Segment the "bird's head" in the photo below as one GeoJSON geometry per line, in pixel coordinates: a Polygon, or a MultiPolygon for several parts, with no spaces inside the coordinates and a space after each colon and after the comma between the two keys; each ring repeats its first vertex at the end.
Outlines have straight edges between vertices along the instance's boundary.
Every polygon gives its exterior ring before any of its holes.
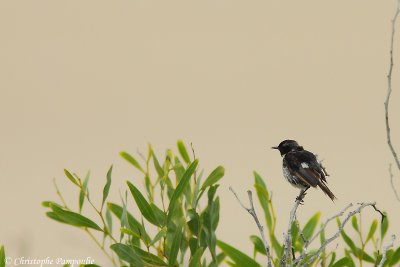
{"type": "Polygon", "coordinates": [[[271,148],[274,149],[278,149],[280,152],[281,156],[283,156],[289,152],[291,151],[298,150],[303,150],[303,147],[298,144],[295,140],[283,140],[278,146],[274,147],[271,148]]]}

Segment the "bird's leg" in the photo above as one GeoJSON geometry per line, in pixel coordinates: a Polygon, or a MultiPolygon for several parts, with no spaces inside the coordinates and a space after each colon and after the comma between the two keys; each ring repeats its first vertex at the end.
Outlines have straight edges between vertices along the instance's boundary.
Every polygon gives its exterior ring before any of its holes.
{"type": "Polygon", "coordinates": [[[299,201],[301,205],[302,204],[304,203],[304,198],[306,194],[306,191],[311,187],[306,187],[306,188],[301,190],[299,195],[296,197],[296,201],[299,201]]]}

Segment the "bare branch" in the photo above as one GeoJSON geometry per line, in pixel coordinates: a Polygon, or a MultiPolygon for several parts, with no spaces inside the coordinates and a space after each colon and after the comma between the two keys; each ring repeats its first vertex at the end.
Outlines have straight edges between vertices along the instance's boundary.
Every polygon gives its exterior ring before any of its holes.
{"type": "Polygon", "coordinates": [[[254,208],[252,193],[250,190],[247,191],[250,205],[250,208],[247,208],[241,201],[232,187],[229,187],[230,191],[232,192],[243,209],[244,209],[252,216],[256,223],[263,241],[265,250],[267,257],[268,263],[267,267],[272,267],[270,251],[270,247],[264,233],[264,228],[260,223],[254,208]]]}
{"type": "Polygon", "coordinates": [[[314,255],[303,265],[301,266],[310,266],[313,261],[320,255],[327,245],[339,237],[341,232],[346,224],[352,216],[356,214],[361,212],[364,208],[369,206],[373,207],[377,204],[375,202],[371,202],[369,203],[359,203],[359,207],[356,209],[348,213],[348,214],[341,224],[340,224],[339,228],[335,234],[330,238],[326,240],[325,241],[314,255]]]}
{"type": "Polygon", "coordinates": [[[400,161],[394,148],[392,144],[391,136],[391,132],[389,120],[389,106],[390,98],[392,91],[392,75],[394,62],[393,57],[393,51],[394,43],[396,28],[396,22],[398,17],[400,13],[400,0],[398,0],[397,3],[397,8],[394,16],[392,20],[391,40],[390,43],[390,62],[388,74],[387,76],[388,86],[387,94],[386,99],[384,103],[385,109],[385,119],[387,139],[387,142],[390,150],[399,170],[400,170],[400,161]]]}
{"type": "Polygon", "coordinates": [[[284,252],[280,265],[281,267],[285,267],[286,266],[286,262],[292,252],[292,237],[291,230],[293,222],[296,216],[296,212],[298,207],[302,201],[304,195],[305,189],[301,190],[300,194],[296,199],[295,203],[290,213],[288,228],[287,232],[285,235],[284,248],[284,252]]]}
{"type": "Polygon", "coordinates": [[[394,177],[392,171],[392,164],[389,164],[389,173],[390,177],[391,187],[395,195],[397,200],[400,202],[400,197],[398,193],[394,184],[394,180],[393,179],[394,177]]]}
{"type": "Polygon", "coordinates": [[[391,236],[391,240],[385,247],[384,245],[383,251],[382,258],[378,266],[378,267],[382,267],[384,264],[386,260],[387,252],[389,249],[390,248],[394,245],[394,243],[396,236],[394,235],[391,236]]]}
{"type": "Polygon", "coordinates": [[[295,260],[295,265],[297,262],[297,266],[300,266],[300,262],[305,258],[307,251],[308,246],[318,237],[323,230],[325,230],[325,229],[329,222],[339,217],[343,216],[346,210],[347,210],[354,205],[351,202],[350,204],[346,206],[343,210],[331,217],[327,219],[318,232],[307,242],[305,242],[304,249],[304,250],[299,257],[295,260]]]}

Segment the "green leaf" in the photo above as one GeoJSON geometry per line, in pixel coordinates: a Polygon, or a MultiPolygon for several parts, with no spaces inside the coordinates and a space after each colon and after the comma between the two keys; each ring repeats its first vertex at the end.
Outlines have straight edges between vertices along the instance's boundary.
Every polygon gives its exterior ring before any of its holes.
{"type": "Polygon", "coordinates": [[[353,253],[356,253],[356,246],[352,239],[346,234],[344,230],[342,230],[341,233],[341,235],[346,244],[347,244],[353,253]]]}
{"type": "Polygon", "coordinates": [[[78,183],[71,173],[66,169],[64,169],[64,172],[68,179],[72,182],[79,187],[79,184],[78,183]]]}
{"type": "Polygon", "coordinates": [[[327,265],[330,267],[331,267],[331,266],[335,261],[336,257],[336,253],[334,252],[332,252],[330,263],[327,265]]]}
{"type": "Polygon", "coordinates": [[[187,164],[191,163],[190,162],[190,158],[188,154],[187,150],[182,140],[178,140],[177,145],[179,152],[182,157],[187,164]]]}
{"type": "Polygon", "coordinates": [[[375,263],[374,257],[373,259],[370,255],[369,255],[365,252],[367,251],[363,251],[359,248],[356,248],[356,250],[354,254],[359,260],[362,256],[362,260],[367,262],[374,263],[375,263]]]}
{"type": "Polygon", "coordinates": [[[389,266],[392,266],[398,263],[400,259],[400,247],[398,248],[397,248],[393,254],[391,259],[389,263],[389,266]]]}
{"type": "Polygon", "coordinates": [[[140,192],[133,184],[128,181],[127,182],[128,186],[142,215],[145,218],[151,223],[157,226],[161,226],[160,225],[150,205],[146,200],[142,194],[140,192]]]}
{"type": "Polygon", "coordinates": [[[381,224],[380,231],[381,229],[381,240],[382,242],[387,232],[389,224],[388,217],[386,216],[386,212],[385,214],[384,212],[385,216],[382,221],[381,224]]]}
{"type": "Polygon", "coordinates": [[[356,266],[348,250],[346,248],[345,250],[345,254],[348,259],[348,261],[347,266],[350,267],[356,267],[356,266]]]}
{"type": "Polygon", "coordinates": [[[57,206],[61,208],[63,207],[59,204],[51,201],[44,201],[41,203],[43,207],[50,208],[51,208],[52,204],[53,206],[57,206]]]}
{"type": "Polygon", "coordinates": [[[271,236],[270,234],[271,243],[272,247],[277,255],[281,256],[283,251],[283,247],[282,247],[274,234],[272,234],[271,236]]]}
{"type": "Polygon", "coordinates": [[[0,251],[0,267],[5,267],[6,260],[5,255],[5,251],[4,246],[1,246],[0,251]]]}
{"type": "Polygon", "coordinates": [[[120,152],[120,155],[126,160],[139,170],[143,173],[145,173],[145,172],[136,159],[133,157],[128,153],[124,151],[120,152]]]}
{"type": "Polygon", "coordinates": [[[124,244],[118,243],[114,244],[109,247],[117,254],[119,258],[131,264],[136,267],[140,267],[144,266],[142,259],[140,258],[134,250],[134,249],[124,244]]]}
{"type": "Polygon", "coordinates": [[[55,213],[51,211],[52,212],[46,212],[46,216],[49,217],[49,218],[54,220],[58,222],[65,223],[66,223],[65,221],[58,217],[55,213]]]}
{"type": "Polygon", "coordinates": [[[204,182],[200,190],[202,191],[206,189],[209,186],[211,186],[219,181],[224,175],[225,170],[224,167],[220,166],[217,167],[217,168],[213,170],[204,182]]]}
{"type": "Polygon", "coordinates": [[[164,175],[164,171],[159,162],[155,154],[154,155],[154,151],[152,151],[153,161],[154,166],[159,177],[163,177],[164,175]]]}
{"type": "Polygon", "coordinates": [[[378,224],[378,222],[375,218],[371,224],[368,234],[367,238],[365,242],[368,242],[374,235],[376,231],[378,224]]]}
{"type": "Polygon", "coordinates": [[[94,229],[99,231],[103,231],[102,230],[96,223],[80,214],[62,209],[60,207],[51,205],[51,208],[56,216],[65,223],[71,225],[81,227],[85,227],[94,229]]]}
{"type": "Polygon", "coordinates": [[[112,225],[113,227],[112,221],[112,217],[110,209],[107,208],[106,211],[105,215],[106,217],[106,221],[108,229],[108,230],[112,235],[112,227],[113,229],[112,225]]]}
{"type": "MultiPolygon", "coordinates": [[[[140,222],[135,219],[129,212],[126,212],[127,222],[129,228],[140,236],[143,236],[146,241],[150,242],[150,238],[143,227],[140,222]]],[[[116,217],[122,220],[123,216],[123,207],[113,203],[108,203],[107,205],[109,210],[113,213],[114,213],[116,217]]]]}
{"type": "Polygon", "coordinates": [[[331,266],[332,267],[338,267],[347,266],[347,265],[349,261],[350,260],[346,257],[344,257],[340,259],[331,266]]]}
{"type": "Polygon", "coordinates": [[[171,248],[169,254],[168,262],[169,262],[168,266],[170,267],[174,266],[176,261],[180,246],[182,237],[182,232],[183,231],[179,230],[175,232],[172,242],[171,248]]]}
{"type": "Polygon", "coordinates": [[[359,232],[359,229],[356,215],[353,215],[352,218],[352,225],[354,229],[358,232],[359,232]]]}
{"type": "Polygon", "coordinates": [[[112,164],[108,171],[106,177],[107,181],[103,189],[103,198],[102,200],[101,211],[103,207],[106,200],[108,196],[111,184],[111,179],[113,166],[112,164]]]}
{"type": "Polygon", "coordinates": [[[189,265],[188,267],[201,267],[201,256],[203,255],[204,249],[205,248],[199,248],[195,253],[190,260],[189,265]]]}
{"type": "Polygon", "coordinates": [[[79,213],[81,213],[83,205],[85,198],[86,195],[88,195],[87,185],[89,180],[90,175],[90,171],[89,170],[85,177],[79,196],[79,213]]]}
{"type": "Polygon", "coordinates": [[[194,160],[188,167],[183,175],[170,200],[170,201],[168,209],[168,221],[170,221],[172,213],[171,211],[172,211],[178,199],[183,192],[189,182],[192,175],[196,169],[198,164],[198,160],[194,160]]]}
{"type": "Polygon", "coordinates": [[[267,226],[270,231],[272,230],[272,219],[271,212],[269,208],[269,203],[270,199],[269,195],[268,190],[263,180],[260,175],[256,172],[254,170],[255,185],[254,185],[256,190],[260,205],[261,205],[264,212],[266,222],[267,226]]]}
{"type": "Polygon", "coordinates": [[[165,227],[163,227],[156,235],[153,239],[151,243],[151,245],[155,244],[158,241],[163,237],[165,237],[167,233],[167,228],[165,227]]]}
{"type": "Polygon", "coordinates": [[[187,224],[191,232],[194,236],[198,236],[199,232],[200,224],[200,218],[198,214],[196,213],[195,213],[192,219],[187,222],[187,224]]]}
{"type": "Polygon", "coordinates": [[[258,236],[252,235],[251,234],[250,238],[252,242],[254,245],[254,247],[255,251],[260,253],[264,255],[266,255],[266,253],[264,245],[262,240],[258,236]]]}
{"type": "Polygon", "coordinates": [[[304,227],[302,231],[303,235],[306,240],[310,240],[310,239],[312,236],[318,223],[319,219],[322,213],[318,212],[311,217],[304,227]]]}
{"type": "Polygon", "coordinates": [[[254,267],[260,267],[261,265],[259,264],[254,260],[250,257],[243,253],[239,250],[219,240],[217,242],[217,246],[232,260],[239,266],[254,267]]]}
{"type": "Polygon", "coordinates": [[[149,266],[147,265],[154,267],[163,266],[167,266],[167,264],[158,257],[157,256],[153,254],[143,250],[140,248],[136,246],[134,246],[132,247],[136,254],[142,259],[145,264],[146,262],[145,266],[149,266]]]}

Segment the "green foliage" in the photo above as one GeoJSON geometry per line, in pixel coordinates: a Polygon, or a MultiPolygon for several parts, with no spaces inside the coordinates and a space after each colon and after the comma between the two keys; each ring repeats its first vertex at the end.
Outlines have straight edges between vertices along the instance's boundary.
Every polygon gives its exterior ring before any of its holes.
{"type": "MultiPolygon", "coordinates": [[[[387,216],[383,218],[380,224],[380,232],[378,237],[377,231],[379,224],[379,220],[375,219],[368,225],[367,232],[363,233],[364,226],[359,213],[359,218],[355,215],[351,217],[352,233],[348,234],[348,230],[343,229],[339,232],[343,242],[339,242],[339,246],[335,251],[330,247],[326,247],[310,264],[306,265],[308,261],[326,241],[325,230],[325,225],[320,222],[321,212],[317,212],[307,220],[302,228],[300,222],[296,220],[293,223],[291,228],[292,242],[292,252],[296,258],[305,255],[300,261],[291,258],[287,259],[287,264],[300,264],[300,266],[327,266],[331,267],[348,266],[369,266],[373,264],[377,265],[382,258],[381,254],[383,241],[388,230],[389,224],[387,216]],[[315,242],[309,243],[319,237],[320,242],[317,246],[315,242]],[[344,253],[339,253],[341,249],[344,253]],[[337,255],[341,255],[338,259],[337,255]]],[[[255,188],[259,202],[264,213],[265,223],[267,227],[268,241],[272,249],[270,252],[273,266],[280,266],[283,253],[283,244],[276,239],[275,228],[278,219],[275,217],[274,208],[267,186],[259,174],[254,171],[255,188]]],[[[263,242],[260,237],[252,235],[250,239],[254,247],[253,258],[218,240],[218,245],[225,253],[230,260],[228,263],[231,266],[256,266],[265,265],[266,259],[266,254],[263,242]],[[257,254],[261,255],[262,260],[257,260],[257,254]]],[[[394,250],[390,248],[387,252],[387,259],[384,266],[394,266],[400,262],[400,247],[394,250]]],[[[341,224],[340,219],[336,217],[338,228],[341,224]]]]}
{"type": "Polygon", "coordinates": [[[0,267],[5,267],[6,262],[5,251],[4,246],[1,246],[0,249],[0,267]]]}
{"type": "MultiPolygon", "coordinates": [[[[64,169],[66,179],[79,188],[78,199],[78,210],[74,211],[67,205],[59,189],[55,186],[61,202],[45,201],[41,204],[48,209],[45,215],[56,221],[83,229],[105,253],[114,266],[131,266],[176,267],[180,266],[199,267],[216,267],[222,264],[237,267],[247,266],[254,267],[264,266],[266,262],[266,252],[263,240],[257,235],[250,235],[254,254],[250,256],[229,244],[217,239],[216,232],[220,218],[220,200],[217,193],[220,181],[226,172],[222,166],[215,167],[202,182],[203,172],[198,171],[199,162],[194,153],[190,156],[184,143],[180,139],[177,143],[178,154],[174,154],[171,150],[166,150],[164,157],[157,157],[151,145],[148,145],[147,157],[140,155],[142,163],[125,151],[119,154],[137,170],[142,178],[127,181],[127,188],[121,195],[121,204],[107,201],[111,189],[113,166],[107,172],[100,205],[96,205],[90,198],[88,182],[90,175],[89,171],[82,181],[77,174],[64,169]],[[96,212],[98,218],[90,218],[84,214],[84,203],[96,212]]],[[[296,220],[291,225],[292,248],[290,252],[295,255],[286,259],[288,265],[333,267],[348,266],[378,265],[381,260],[384,240],[389,228],[389,221],[386,215],[380,220],[374,219],[368,224],[362,221],[361,213],[348,217],[350,226],[345,225],[344,230],[339,215],[336,219],[341,239],[337,248],[325,247],[318,251],[328,240],[325,230],[326,225],[321,222],[321,212],[315,212],[304,224],[296,220]]],[[[258,173],[254,171],[254,185],[263,214],[259,218],[264,218],[266,238],[271,247],[269,251],[273,267],[280,266],[284,250],[281,233],[276,233],[277,220],[270,192],[265,182],[258,173]]],[[[385,266],[394,266],[400,263],[400,247],[387,250],[385,266]]],[[[3,246],[0,250],[0,267],[4,266],[5,256],[3,246]]]]}
{"type": "Polygon", "coordinates": [[[61,202],[45,201],[41,204],[50,210],[45,214],[53,220],[81,228],[91,236],[110,259],[114,266],[168,266],[215,267],[220,265],[225,259],[225,254],[217,246],[216,230],[219,222],[220,201],[217,195],[218,183],[224,175],[224,168],[220,166],[216,167],[202,183],[202,173],[198,173],[198,161],[194,155],[192,160],[183,142],[178,140],[177,146],[179,154],[175,156],[171,150],[167,150],[164,157],[157,157],[150,144],[146,158],[141,162],[127,152],[119,153],[125,160],[137,169],[142,177],[141,181],[137,179],[127,181],[127,190],[121,197],[121,204],[107,201],[111,188],[113,165],[108,169],[100,205],[96,205],[90,198],[88,184],[90,174],[88,173],[82,183],[78,175],[67,170],[64,171],[67,179],[79,188],[78,211],[73,211],[67,204],[56,186],[61,202]],[[90,218],[84,214],[83,206],[87,201],[96,213],[98,218],[90,218]],[[113,235],[113,227],[119,227],[119,232],[113,235]],[[140,184],[144,184],[144,190],[140,190],[140,184]],[[96,232],[101,232],[102,241],[96,232]],[[128,202],[135,204],[128,207],[128,202]]]}

